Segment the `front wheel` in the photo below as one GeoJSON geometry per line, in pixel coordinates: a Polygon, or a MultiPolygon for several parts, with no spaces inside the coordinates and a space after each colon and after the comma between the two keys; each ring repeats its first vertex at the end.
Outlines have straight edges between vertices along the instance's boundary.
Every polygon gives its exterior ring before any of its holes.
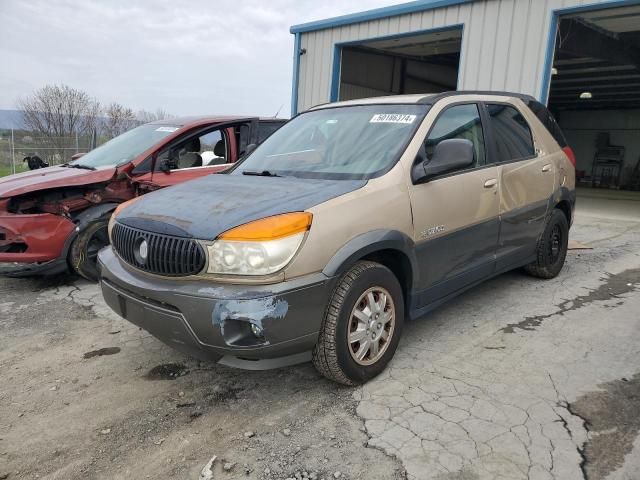
{"type": "Polygon", "coordinates": [[[567,219],[564,213],[558,209],[554,209],[548,220],[544,231],[538,243],[536,253],[537,259],[524,268],[530,275],[540,278],[549,279],[556,277],[563,267],[567,253],[568,247],[568,241],[569,227],[567,219]]]}
{"type": "Polygon", "coordinates": [[[97,256],[99,251],[109,244],[108,231],[109,214],[92,222],[83,229],[78,235],[71,246],[69,254],[69,262],[74,271],[88,280],[93,281],[98,281],[99,277],[99,273],[97,265],[97,256]]]}
{"type": "Polygon", "coordinates": [[[313,352],[313,363],[317,370],[328,379],[347,385],[355,385],[364,383],[382,372],[395,353],[402,331],[404,320],[404,304],[402,290],[397,278],[387,267],[374,262],[363,261],[358,263],[342,276],[329,301],[322,325],[318,342],[313,352]]]}

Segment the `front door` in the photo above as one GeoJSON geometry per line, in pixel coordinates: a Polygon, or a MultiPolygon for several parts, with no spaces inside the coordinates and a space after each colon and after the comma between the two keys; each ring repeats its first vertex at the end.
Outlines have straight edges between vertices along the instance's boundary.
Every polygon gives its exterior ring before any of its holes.
{"type": "Polygon", "coordinates": [[[218,127],[184,137],[169,145],[157,154],[155,159],[151,182],[155,188],[163,188],[226,169],[236,160],[237,153],[236,142],[233,128],[228,127],[222,128],[218,127]]]}
{"type": "Polygon", "coordinates": [[[436,145],[443,140],[457,138],[470,140],[474,146],[475,156],[474,163],[471,167],[432,179],[425,184],[409,185],[414,224],[414,240],[420,266],[418,292],[415,306],[420,308],[492,274],[494,269],[499,230],[498,168],[488,162],[486,134],[481,117],[479,105],[474,102],[443,107],[425,140],[426,157],[430,158],[436,145]]]}
{"type": "Polygon", "coordinates": [[[535,148],[535,141],[532,130],[522,113],[514,105],[494,103],[486,105],[495,144],[495,162],[499,167],[501,228],[497,256],[497,270],[504,270],[521,265],[531,260],[535,253],[537,241],[543,230],[554,183],[554,164],[535,148]]]}

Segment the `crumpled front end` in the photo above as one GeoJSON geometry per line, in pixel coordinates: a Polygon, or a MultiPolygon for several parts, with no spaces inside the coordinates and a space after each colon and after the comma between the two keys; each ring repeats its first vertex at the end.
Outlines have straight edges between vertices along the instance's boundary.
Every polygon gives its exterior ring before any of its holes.
{"type": "Polygon", "coordinates": [[[14,276],[41,273],[56,273],[66,269],[66,254],[67,242],[75,228],[75,224],[65,217],[48,213],[24,214],[15,214],[7,211],[8,200],[0,200],[0,274],[14,276]]]}

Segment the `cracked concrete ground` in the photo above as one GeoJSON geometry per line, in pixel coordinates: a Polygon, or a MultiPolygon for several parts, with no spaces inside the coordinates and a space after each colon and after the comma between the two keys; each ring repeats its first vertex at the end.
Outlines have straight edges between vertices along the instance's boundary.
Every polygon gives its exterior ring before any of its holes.
{"type": "Polygon", "coordinates": [[[355,393],[371,444],[400,459],[410,479],[596,479],[609,478],[633,480],[640,478],[640,443],[637,439],[640,410],[640,391],[636,377],[640,368],[640,203],[632,202],[623,218],[612,219],[600,213],[604,203],[599,201],[596,215],[587,202],[579,212],[571,237],[594,248],[571,252],[561,276],[551,281],[536,281],[519,272],[508,273],[471,291],[430,315],[426,320],[409,324],[392,365],[379,377],[355,393]],[[610,441],[599,441],[603,433],[615,434],[610,441]]]}
{"type": "Polygon", "coordinates": [[[306,470],[327,479],[339,470],[345,478],[380,479],[583,479],[638,480],[640,469],[640,202],[581,201],[572,237],[593,249],[571,252],[559,278],[544,282],[513,271],[472,290],[423,319],[407,325],[395,359],[381,376],[358,390],[339,387],[320,378],[309,364],[270,372],[244,372],[187,359],[113,314],[103,303],[97,287],[69,277],[50,280],[0,280],[0,478],[56,479],[197,478],[200,470],[213,454],[219,456],[214,478],[279,479],[306,470]],[[223,462],[236,463],[230,471],[222,471],[223,462]]]}

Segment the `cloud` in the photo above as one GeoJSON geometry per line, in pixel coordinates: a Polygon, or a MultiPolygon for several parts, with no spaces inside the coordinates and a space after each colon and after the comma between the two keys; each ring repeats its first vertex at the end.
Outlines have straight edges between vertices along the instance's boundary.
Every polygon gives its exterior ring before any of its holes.
{"type": "Polygon", "coordinates": [[[14,108],[17,99],[46,84],[63,83],[85,90],[103,103],[116,101],[135,109],[154,110],[159,107],[177,114],[246,114],[273,115],[280,107],[285,115],[290,111],[293,36],[288,32],[291,25],[400,2],[391,0],[361,0],[356,6],[341,0],[272,0],[267,2],[255,0],[195,0],[191,1],[147,0],[130,1],[46,0],[1,0],[0,8],[0,108],[14,108]]]}

